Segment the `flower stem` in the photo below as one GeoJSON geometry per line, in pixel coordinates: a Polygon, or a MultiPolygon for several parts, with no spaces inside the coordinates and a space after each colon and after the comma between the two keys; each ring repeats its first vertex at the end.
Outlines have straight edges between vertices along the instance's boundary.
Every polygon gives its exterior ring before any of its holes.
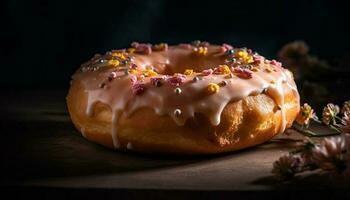
{"type": "Polygon", "coordinates": [[[307,136],[310,137],[317,137],[332,136],[337,135],[341,133],[339,130],[334,127],[331,129],[338,131],[335,133],[319,134],[318,134],[314,132],[313,131],[298,127],[298,126],[293,125],[293,128],[298,131],[302,134],[307,136]],[[336,129],[333,129],[334,128],[336,129]]]}

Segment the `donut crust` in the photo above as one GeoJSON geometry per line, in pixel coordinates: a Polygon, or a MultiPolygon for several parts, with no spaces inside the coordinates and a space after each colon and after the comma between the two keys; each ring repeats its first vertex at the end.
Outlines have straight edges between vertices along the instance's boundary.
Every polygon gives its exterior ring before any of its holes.
{"type": "MultiPolygon", "coordinates": [[[[248,96],[238,101],[229,102],[225,107],[221,114],[221,120],[219,126],[213,126],[205,115],[199,113],[193,118],[188,119],[184,126],[178,126],[170,116],[166,115],[158,115],[150,108],[142,108],[135,111],[131,116],[127,117],[122,113],[117,123],[118,135],[121,146],[118,150],[126,150],[146,153],[169,154],[212,154],[233,151],[257,145],[267,141],[278,134],[282,119],[281,110],[273,99],[266,94],[262,93],[254,96],[248,96]]],[[[108,105],[98,102],[94,105],[92,116],[87,115],[87,94],[83,85],[80,81],[73,81],[68,93],[67,100],[67,104],[70,115],[73,122],[76,127],[86,139],[110,148],[114,148],[111,134],[112,122],[112,114],[111,109],[108,105]]],[[[299,98],[297,93],[284,85],[285,93],[284,92],[286,128],[291,126],[299,110],[299,98]]]]}

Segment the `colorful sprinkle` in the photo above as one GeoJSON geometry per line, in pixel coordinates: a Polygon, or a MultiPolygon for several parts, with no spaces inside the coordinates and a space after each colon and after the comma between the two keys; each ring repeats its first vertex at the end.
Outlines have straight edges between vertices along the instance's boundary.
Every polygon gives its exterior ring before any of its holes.
{"type": "Polygon", "coordinates": [[[184,72],[185,75],[192,75],[194,73],[193,69],[186,69],[184,72]]]}
{"type": "Polygon", "coordinates": [[[186,78],[183,76],[179,75],[175,75],[173,76],[168,78],[167,80],[170,84],[174,86],[178,86],[182,84],[185,80],[186,78]]]}
{"type": "Polygon", "coordinates": [[[162,85],[162,81],[164,81],[164,78],[160,77],[154,77],[156,78],[151,78],[150,80],[151,84],[152,84],[157,87],[160,87],[162,85]]]}
{"type": "Polygon", "coordinates": [[[252,78],[252,72],[250,70],[238,68],[234,68],[233,71],[234,74],[238,77],[244,79],[248,79],[252,78]]]}
{"type": "Polygon", "coordinates": [[[271,64],[278,67],[281,67],[283,65],[281,63],[275,60],[273,60],[269,63],[271,64]]]}
{"type": "Polygon", "coordinates": [[[177,94],[181,94],[182,90],[179,88],[175,88],[174,92],[177,94]]]}
{"type": "Polygon", "coordinates": [[[179,116],[180,116],[182,112],[181,111],[180,109],[175,109],[174,111],[174,115],[178,117],[179,116]]]}
{"type": "Polygon", "coordinates": [[[206,55],[208,51],[208,48],[207,47],[203,47],[201,46],[197,48],[194,48],[194,52],[198,55],[206,55]]]}
{"type": "Polygon", "coordinates": [[[228,84],[227,81],[226,82],[225,80],[221,82],[217,85],[222,86],[226,86],[228,84]]]}
{"type": "Polygon", "coordinates": [[[193,82],[196,82],[200,80],[200,78],[196,76],[196,77],[193,78],[193,82]]]}
{"type": "Polygon", "coordinates": [[[207,91],[211,94],[213,94],[219,92],[220,88],[221,87],[217,84],[213,83],[209,83],[207,87],[207,91]]]}
{"type": "Polygon", "coordinates": [[[140,95],[144,92],[146,88],[145,89],[145,84],[141,83],[135,83],[132,88],[134,96],[135,95],[140,95]]]}
{"type": "Polygon", "coordinates": [[[245,63],[253,63],[254,61],[252,56],[246,51],[240,50],[242,51],[238,51],[236,55],[239,59],[240,59],[245,63]]]}
{"type": "Polygon", "coordinates": [[[109,59],[108,64],[114,66],[112,67],[116,67],[119,66],[120,62],[117,60],[110,60],[109,59]]]}
{"type": "Polygon", "coordinates": [[[134,48],[128,48],[127,51],[129,53],[133,53],[137,50],[134,48]]]}
{"type": "Polygon", "coordinates": [[[164,43],[159,43],[161,44],[157,44],[152,46],[152,50],[157,51],[167,51],[168,49],[168,44],[164,43]]]}
{"type": "Polygon", "coordinates": [[[229,45],[230,44],[223,43],[222,46],[224,48],[227,50],[233,49],[233,46],[229,45]]]}
{"type": "Polygon", "coordinates": [[[113,57],[121,58],[119,59],[125,60],[126,58],[124,54],[119,52],[116,52],[111,54],[113,57]]]}
{"type": "Polygon", "coordinates": [[[208,76],[212,74],[213,72],[213,70],[211,69],[205,69],[207,70],[203,70],[201,73],[202,76],[208,76]]]}
{"type": "Polygon", "coordinates": [[[253,56],[254,62],[258,64],[263,63],[263,62],[265,58],[263,56],[257,55],[255,55],[253,56]]]}
{"type": "Polygon", "coordinates": [[[146,76],[144,77],[149,77],[156,76],[159,74],[151,69],[147,69],[143,74],[146,76]]]}
{"type": "Polygon", "coordinates": [[[115,72],[111,72],[108,77],[108,81],[112,81],[113,80],[117,77],[117,73],[115,72]]]}
{"type": "Polygon", "coordinates": [[[226,65],[219,65],[219,67],[215,68],[213,72],[215,74],[230,74],[231,72],[230,68],[226,65]]]}

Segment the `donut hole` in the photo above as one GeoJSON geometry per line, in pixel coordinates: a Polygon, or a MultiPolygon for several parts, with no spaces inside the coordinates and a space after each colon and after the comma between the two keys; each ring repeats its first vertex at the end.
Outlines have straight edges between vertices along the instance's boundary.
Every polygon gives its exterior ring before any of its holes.
{"type": "Polygon", "coordinates": [[[211,54],[211,55],[204,56],[200,56],[192,54],[191,55],[187,55],[174,57],[170,58],[165,56],[164,60],[156,63],[151,63],[151,66],[153,66],[155,71],[160,74],[167,75],[172,75],[176,73],[184,73],[184,71],[188,69],[192,69],[195,72],[200,72],[207,69],[212,69],[222,64],[222,55],[211,54]],[[170,63],[172,64],[167,64],[170,63]]]}

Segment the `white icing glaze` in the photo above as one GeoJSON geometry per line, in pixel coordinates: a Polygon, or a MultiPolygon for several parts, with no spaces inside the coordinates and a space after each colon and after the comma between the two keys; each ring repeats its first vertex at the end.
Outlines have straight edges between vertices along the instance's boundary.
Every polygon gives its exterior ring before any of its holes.
{"type": "MultiPolygon", "coordinates": [[[[157,115],[168,115],[180,126],[184,125],[188,118],[194,117],[195,113],[201,113],[206,115],[212,124],[216,126],[220,124],[220,119],[221,113],[227,104],[232,101],[236,101],[244,98],[250,95],[256,95],[261,93],[266,90],[266,94],[275,100],[276,104],[280,106],[281,118],[281,124],[279,128],[280,133],[284,131],[286,126],[284,99],[284,87],[293,90],[299,99],[295,83],[289,71],[279,66],[274,66],[275,71],[266,72],[263,67],[272,65],[264,62],[256,65],[263,68],[253,73],[251,79],[245,79],[234,76],[228,80],[226,75],[218,74],[213,74],[209,76],[201,76],[201,80],[194,82],[193,79],[196,75],[188,75],[182,85],[178,86],[174,86],[165,82],[161,87],[157,87],[151,84],[149,76],[145,78],[146,90],[142,95],[134,95],[131,88],[133,84],[130,80],[130,75],[125,75],[124,71],[125,67],[119,67],[114,80],[107,83],[103,89],[98,86],[103,82],[105,82],[112,71],[116,71],[116,68],[105,67],[107,62],[96,62],[96,60],[91,60],[87,65],[94,70],[82,70],[77,72],[73,77],[73,81],[80,81],[84,84],[88,97],[87,115],[93,115],[93,107],[96,102],[100,102],[110,106],[113,115],[112,120],[112,128],[111,132],[115,148],[120,148],[120,143],[118,137],[118,120],[120,115],[130,116],[137,110],[143,107],[152,108],[157,115]],[[204,92],[209,83],[219,83],[226,80],[227,85],[220,87],[219,93],[211,94],[207,94],[204,92]],[[176,116],[174,112],[177,109],[181,109],[181,114],[176,116]],[[173,92],[176,87],[180,88],[180,93],[173,92]]],[[[150,55],[145,55],[133,54],[133,59],[139,68],[146,69],[149,65],[154,66],[156,71],[171,74],[175,72],[183,72],[186,66],[200,66],[203,68],[195,71],[200,71],[205,68],[212,68],[224,63],[225,58],[225,54],[219,51],[220,46],[212,46],[208,47],[208,55],[204,57],[194,56],[192,50],[181,48],[175,46],[168,49],[170,50],[163,52],[154,52],[150,55]]],[[[128,146],[132,145],[128,142],[128,146]]]]}

